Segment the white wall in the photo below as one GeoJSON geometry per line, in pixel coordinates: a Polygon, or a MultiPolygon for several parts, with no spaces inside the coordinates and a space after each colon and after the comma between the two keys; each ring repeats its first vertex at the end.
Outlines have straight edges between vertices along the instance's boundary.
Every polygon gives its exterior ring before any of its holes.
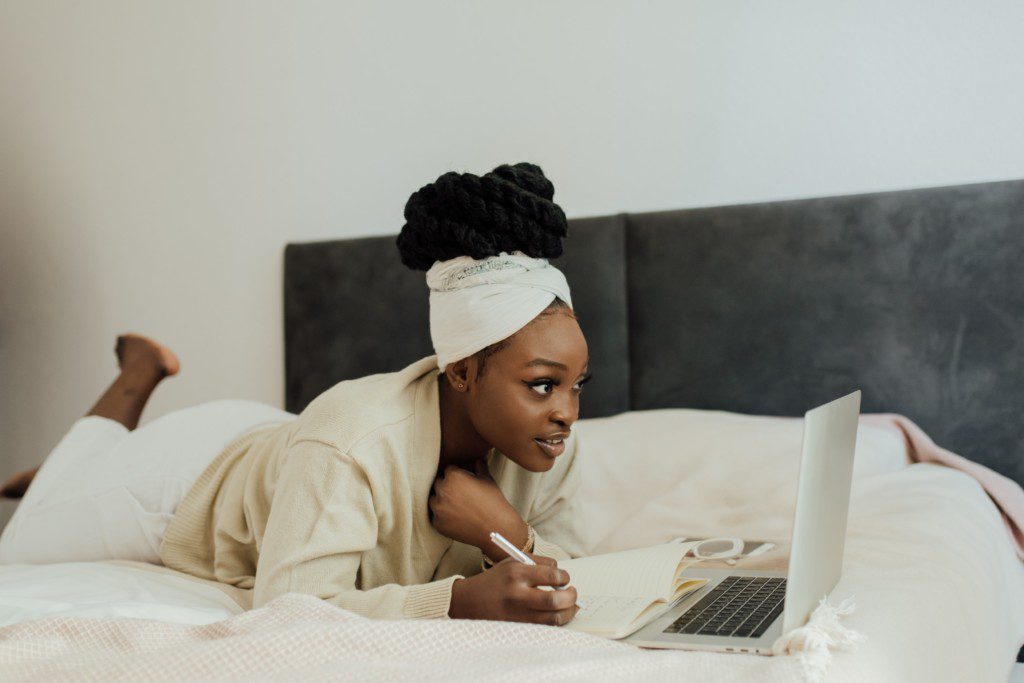
{"type": "Polygon", "coordinates": [[[114,337],[123,330],[142,331],[167,342],[182,357],[182,374],[158,388],[143,421],[173,409],[218,397],[250,398],[281,406],[283,396],[281,254],[286,242],[398,232],[407,195],[448,169],[483,172],[502,162],[536,161],[556,183],[556,200],[573,216],[906,188],[1024,177],[1024,5],[1018,2],[595,2],[279,2],[3,0],[0,4],[0,478],[39,461],[115,376],[114,337]]]}

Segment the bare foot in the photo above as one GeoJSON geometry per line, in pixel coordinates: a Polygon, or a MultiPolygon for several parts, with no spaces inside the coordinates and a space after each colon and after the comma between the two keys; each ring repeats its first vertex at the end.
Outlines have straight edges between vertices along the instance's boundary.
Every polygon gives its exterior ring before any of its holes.
{"type": "Polygon", "coordinates": [[[19,472],[11,477],[0,486],[0,497],[19,499],[23,497],[37,472],[39,467],[19,472]]]}
{"type": "Polygon", "coordinates": [[[132,333],[127,333],[117,337],[115,351],[122,371],[127,370],[146,369],[155,368],[161,377],[173,376],[180,371],[180,363],[177,357],[169,348],[150,338],[132,333]]]}

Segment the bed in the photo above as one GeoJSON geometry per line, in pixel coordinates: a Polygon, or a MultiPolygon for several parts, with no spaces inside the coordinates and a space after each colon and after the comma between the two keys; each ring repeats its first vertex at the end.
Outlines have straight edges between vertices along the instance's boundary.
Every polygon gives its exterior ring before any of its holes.
{"type": "MultiPolygon", "coordinates": [[[[1024,271],[1024,180],[995,183],[572,220],[561,260],[590,349],[592,374],[576,428],[587,462],[577,512],[589,520],[582,543],[591,554],[652,544],[680,536],[729,535],[775,540],[779,548],[756,560],[762,567],[783,567],[792,515],[801,415],[809,408],[859,387],[865,412],[902,412],[923,427],[938,443],[1019,482],[1024,481],[1024,271]]],[[[139,562],[0,566],[0,676],[3,680],[184,678],[317,679],[419,678],[423,680],[502,679],[803,680],[823,677],[793,657],[651,651],[556,628],[494,622],[372,622],[303,595],[286,595],[261,610],[248,611],[247,594],[139,562]]],[[[824,677],[830,681],[1005,681],[1024,638],[1024,573],[995,506],[973,478],[945,467],[909,462],[903,441],[890,431],[863,425],[859,431],[843,576],[832,596],[855,599],[857,609],[842,622],[866,637],[854,651],[835,651],[824,677]]],[[[423,277],[398,263],[392,236],[287,245],[285,252],[286,409],[295,412],[336,381],[396,369],[431,352],[423,277]]]]}

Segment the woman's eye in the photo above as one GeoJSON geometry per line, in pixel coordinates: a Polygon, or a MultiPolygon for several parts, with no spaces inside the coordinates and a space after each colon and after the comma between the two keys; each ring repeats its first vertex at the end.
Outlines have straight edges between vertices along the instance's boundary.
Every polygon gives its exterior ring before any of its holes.
{"type": "MultiPolygon", "coordinates": [[[[538,387],[549,387],[558,385],[554,382],[549,381],[533,385],[531,385],[532,390],[538,387]]],[[[584,384],[586,380],[577,383],[575,386],[577,393],[582,393],[583,389],[582,384],[584,384]]],[[[543,395],[547,395],[551,392],[537,391],[538,394],[543,395]]]]}
{"type": "MultiPolygon", "coordinates": [[[[535,390],[539,387],[546,387],[553,386],[553,382],[546,382],[534,385],[531,385],[531,388],[535,390]]],[[[535,392],[542,395],[546,395],[551,392],[544,392],[535,392]]]]}

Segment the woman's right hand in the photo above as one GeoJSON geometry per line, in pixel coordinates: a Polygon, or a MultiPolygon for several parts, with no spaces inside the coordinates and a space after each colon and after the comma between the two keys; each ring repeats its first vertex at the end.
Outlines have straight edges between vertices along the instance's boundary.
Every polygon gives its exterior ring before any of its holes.
{"type": "Polygon", "coordinates": [[[571,586],[564,590],[541,590],[538,586],[564,586],[570,581],[568,572],[558,568],[555,559],[534,555],[529,555],[538,565],[532,566],[507,558],[479,574],[453,582],[449,614],[450,618],[503,620],[561,626],[571,621],[579,609],[576,605],[577,591],[571,586]]]}

